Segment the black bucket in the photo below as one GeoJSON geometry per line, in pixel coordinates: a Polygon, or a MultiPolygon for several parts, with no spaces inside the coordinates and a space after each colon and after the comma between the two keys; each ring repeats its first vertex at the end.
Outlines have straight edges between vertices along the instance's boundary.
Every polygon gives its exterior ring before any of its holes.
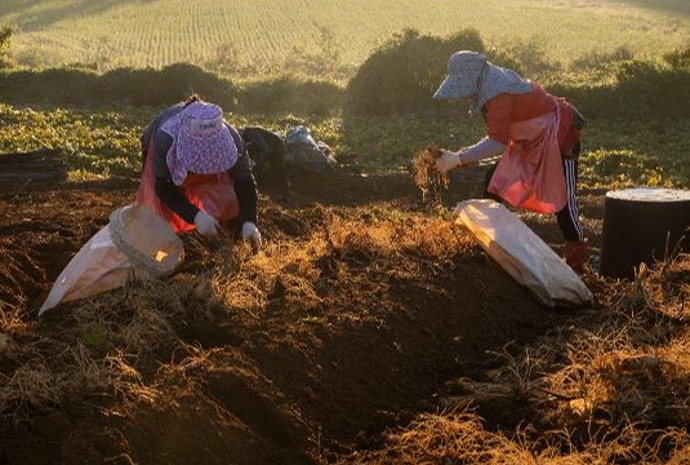
{"type": "Polygon", "coordinates": [[[686,251],[690,250],[690,237],[688,229],[690,222],[690,191],[667,189],[639,188],[607,192],[605,200],[601,270],[602,274],[607,277],[633,279],[636,269],[642,263],[651,264],[656,261],[663,260],[679,248],[686,251]]]}

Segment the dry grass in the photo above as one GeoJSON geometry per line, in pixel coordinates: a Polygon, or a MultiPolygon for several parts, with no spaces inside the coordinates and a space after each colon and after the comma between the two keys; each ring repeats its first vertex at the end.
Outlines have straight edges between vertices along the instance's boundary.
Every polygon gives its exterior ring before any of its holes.
{"type": "Polygon", "coordinates": [[[657,464],[683,464],[690,460],[690,435],[681,428],[670,427],[665,429],[645,430],[636,424],[628,423],[612,433],[595,438],[583,444],[577,444],[569,430],[551,430],[537,433],[532,427],[522,427],[509,434],[487,430],[480,416],[469,411],[422,415],[405,429],[389,434],[386,440],[388,449],[384,452],[368,453],[350,457],[345,463],[416,464],[433,465],[442,464],[539,465],[602,465],[614,463],[657,464]]]}
{"type": "Polygon", "coordinates": [[[385,451],[347,459],[349,463],[382,463],[393,464],[416,463],[559,464],[635,464],[690,463],[690,345],[690,329],[684,304],[688,296],[687,271],[690,257],[682,256],[642,272],[634,282],[615,282],[595,278],[588,284],[596,289],[601,305],[596,314],[573,318],[572,323],[558,328],[536,343],[522,348],[510,346],[493,356],[500,367],[485,371],[480,379],[464,378],[447,383],[448,396],[441,401],[442,413],[423,415],[405,429],[389,432],[385,451]]]}
{"type": "Polygon", "coordinates": [[[68,304],[50,311],[51,322],[33,321],[17,307],[2,311],[1,329],[12,337],[2,354],[5,365],[0,375],[0,418],[15,424],[30,421],[38,414],[81,398],[92,397],[108,399],[109,407],[120,412],[134,411],[137,404],[153,404],[164,401],[166,385],[176,379],[186,379],[188,373],[213,370],[212,358],[223,356],[212,349],[204,349],[184,341],[185,327],[196,320],[213,321],[217,315],[237,321],[271,324],[270,309],[279,308],[281,320],[309,321],[322,315],[333,285],[343,278],[349,286],[356,280],[368,281],[368,274],[348,274],[348,267],[370,266],[373,273],[396,273],[416,275],[419,257],[431,257],[441,261],[449,259],[471,245],[466,237],[458,233],[456,226],[440,219],[428,219],[419,214],[378,219],[372,218],[363,211],[342,216],[321,212],[323,224],[311,230],[309,217],[301,227],[306,231],[299,239],[269,241],[259,253],[254,254],[249,246],[226,239],[220,243],[204,245],[191,235],[185,243],[191,254],[191,272],[181,272],[164,281],[132,281],[123,289],[68,304]]]}
{"type": "Polygon", "coordinates": [[[449,177],[447,173],[440,174],[433,169],[437,159],[443,154],[443,150],[437,147],[429,147],[417,153],[413,159],[414,181],[417,186],[422,192],[425,200],[430,193],[440,204],[440,197],[443,189],[447,189],[449,181],[449,177]]]}
{"type": "Polygon", "coordinates": [[[397,446],[396,452],[398,463],[438,464],[443,463],[465,463],[526,464],[532,461],[531,454],[516,444],[499,435],[487,433],[483,428],[481,418],[469,412],[434,414],[423,415],[406,430],[392,437],[397,446]]]}
{"type": "Polygon", "coordinates": [[[93,396],[113,399],[121,406],[130,406],[140,402],[152,403],[159,394],[156,387],[141,371],[159,351],[164,351],[178,339],[173,325],[187,310],[180,301],[191,293],[195,280],[182,276],[169,283],[133,282],[125,290],[106,294],[70,304],[69,308],[53,310],[61,313],[62,322],[58,323],[57,333],[52,332],[39,322],[27,322],[25,314],[18,312],[3,312],[5,318],[14,318],[3,326],[12,329],[13,338],[3,354],[6,362],[16,369],[0,374],[0,419],[16,424],[30,421],[39,412],[58,407],[77,398],[93,396]]]}
{"type": "MultiPolygon", "coordinates": [[[[204,347],[183,340],[187,324],[220,315],[228,321],[282,332],[273,322],[295,321],[310,322],[323,317],[339,286],[366,291],[371,284],[383,285],[392,277],[418,279],[428,262],[449,263],[459,254],[470,254],[471,241],[450,222],[402,212],[353,210],[342,214],[324,210],[311,217],[298,213],[300,234],[297,238],[272,240],[256,255],[249,246],[228,241],[209,249],[191,239],[187,240],[193,267],[162,282],[131,282],[127,288],[68,305],[52,323],[53,330],[13,309],[2,309],[2,330],[12,337],[3,354],[3,369],[0,373],[0,419],[13,424],[29,422],[40,413],[85,398],[104,398],[105,409],[125,415],[140,405],[158,405],[169,400],[170,389],[194,391],[206,376],[226,370],[257,370],[233,347],[204,347]]],[[[408,427],[387,432],[384,451],[354,454],[344,460],[349,463],[432,464],[475,463],[500,464],[579,464],[688,463],[690,456],[690,332],[687,315],[689,257],[681,257],[642,272],[634,282],[613,282],[590,276],[588,283],[600,301],[596,313],[577,314],[533,344],[521,347],[514,344],[487,356],[493,358],[492,369],[483,369],[477,377],[450,382],[439,413],[421,415],[408,427]]]]}

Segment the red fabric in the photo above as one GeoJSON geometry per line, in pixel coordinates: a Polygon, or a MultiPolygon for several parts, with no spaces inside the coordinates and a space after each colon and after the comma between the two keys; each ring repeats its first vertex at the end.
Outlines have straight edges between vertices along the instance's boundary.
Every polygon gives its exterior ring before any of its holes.
{"type": "MultiPolygon", "coordinates": [[[[233,218],[239,214],[239,205],[234,189],[234,185],[227,172],[204,175],[189,173],[179,188],[185,197],[194,205],[220,222],[226,221],[233,218]]],[[[176,233],[182,233],[191,231],[195,229],[195,225],[188,223],[172,211],[160,201],[155,191],[155,185],[156,179],[153,171],[154,149],[153,138],[150,143],[146,160],[135,203],[145,204],[161,215],[169,223],[176,233]]]]}
{"type": "Polygon", "coordinates": [[[561,108],[561,117],[558,129],[558,140],[562,155],[566,157],[571,148],[579,139],[580,131],[571,127],[573,108],[562,98],[555,99],[537,84],[533,84],[533,91],[525,94],[500,94],[485,104],[483,109],[487,128],[487,135],[492,139],[508,145],[510,141],[510,126],[514,123],[530,120],[555,111],[557,105],[561,108]]]}
{"type": "Polygon", "coordinates": [[[532,119],[512,123],[509,128],[509,144],[500,160],[489,185],[488,191],[499,196],[512,206],[542,213],[556,213],[564,207],[567,201],[567,195],[557,131],[561,126],[561,113],[559,104],[558,110],[532,119]]]}

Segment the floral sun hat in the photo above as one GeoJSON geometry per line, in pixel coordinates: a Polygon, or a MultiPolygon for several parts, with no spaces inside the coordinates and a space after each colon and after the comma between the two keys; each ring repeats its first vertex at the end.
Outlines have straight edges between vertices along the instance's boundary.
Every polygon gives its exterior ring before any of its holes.
{"type": "Polygon", "coordinates": [[[234,166],[238,158],[238,151],[229,129],[224,122],[222,109],[217,105],[205,102],[193,102],[176,115],[164,123],[161,128],[173,137],[173,142],[166,156],[166,163],[170,171],[173,183],[178,186],[183,183],[188,173],[205,174],[214,174],[226,171],[234,166]]]}

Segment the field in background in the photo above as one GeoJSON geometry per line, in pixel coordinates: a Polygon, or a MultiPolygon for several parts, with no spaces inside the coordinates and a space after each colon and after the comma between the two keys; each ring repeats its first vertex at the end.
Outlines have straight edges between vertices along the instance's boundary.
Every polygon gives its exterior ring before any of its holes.
{"type": "Polygon", "coordinates": [[[685,0],[605,0],[611,3],[616,2],[639,6],[650,9],[669,12],[670,13],[685,15],[690,15],[690,4],[685,0]]]}
{"type": "Polygon", "coordinates": [[[18,64],[29,66],[85,65],[101,70],[122,66],[159,67],[176,62],[189,62],[239,78],[287,72],[340,79],[349,77],[376,46],[405,28],[414,28],[423,33],[446,35],[464,28],[476,28],[489,45],[507,48],[520,45],[543,51],[549,60],[566,64],[593,53],[609,53],[623,46],[638,57],[656,56],[681,45],[690,38],[688,8],[669,0],[649,8],[639,6],[644,1],[629,1],[624,4],[602,1],[489,0],[478,2],[471,0],[333,0],[304,0],[286,3],[279,0],[226,0],[214,2],[189,2],[182,0],[102,0],[98,2],[83,0],[5,0],[0,7],[0,24],[13,24],[18,28],[12,44],[18,64]]]}
{"type": "MultiPolygon", "coordinates": [[[[151,109],[127,107],[97,110],[93,109],[18,108],[0,104],[0,125],[7,129],[0,138],[0,153],[31,151],[45,148],[62,149],[68,157],[72,178],[137,177],[140,169],[139,137],[144,126],[151,116],[151,109]]],[[[479,119],[466,116],[455,117],[406,115],[387,117],[340,115],[334,116],[258,115],[226,114],[228,120],[237,127],[257,124],[281,132],[298,125],[308,126],[316,138],[329,144],[340,158],[355,164],[358,169],[368,173],[403,173],[411,169],[412,155],[430,144],[454,148],[473,143],[483,135],[483,124],[479,119]]],[[[584,135],[581,174],[583,185],[594,188],[640,186],[681,186],[690,183],[689,143],[686,137],[688,122],[686,118],[663,124],[658,122],[626,121],[622,119],[591,121],[584,135]]]]}

